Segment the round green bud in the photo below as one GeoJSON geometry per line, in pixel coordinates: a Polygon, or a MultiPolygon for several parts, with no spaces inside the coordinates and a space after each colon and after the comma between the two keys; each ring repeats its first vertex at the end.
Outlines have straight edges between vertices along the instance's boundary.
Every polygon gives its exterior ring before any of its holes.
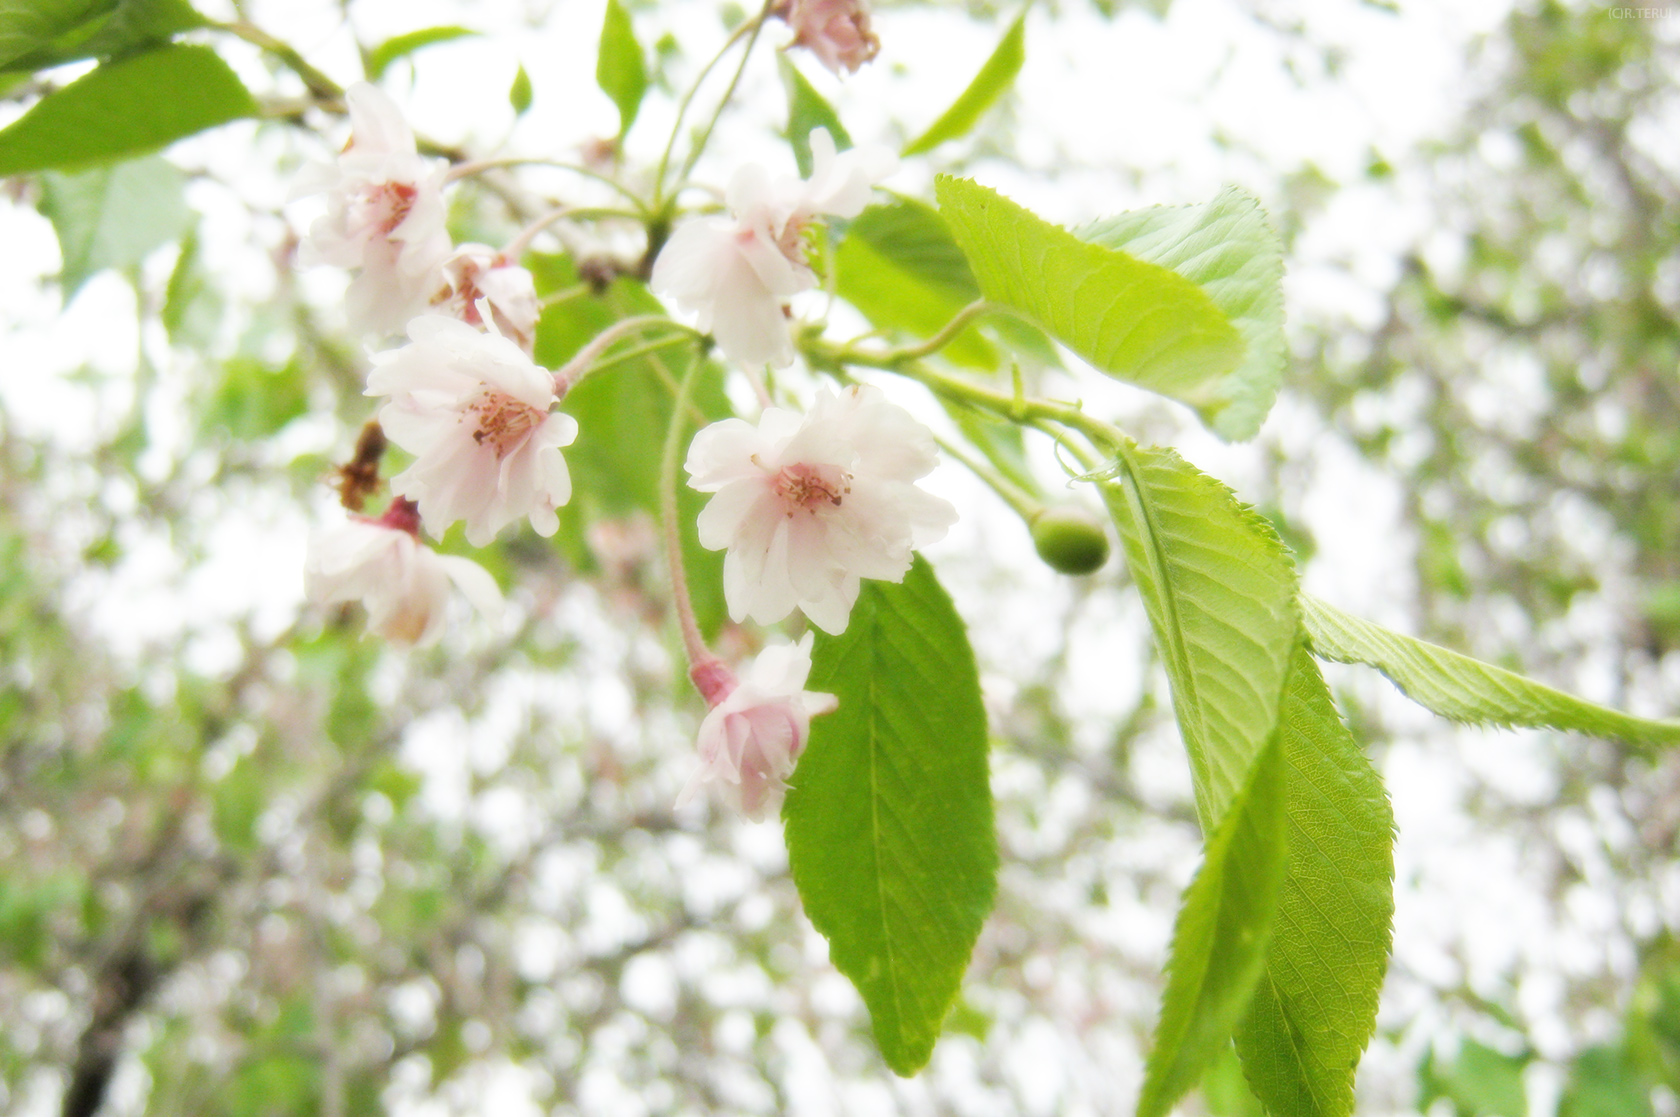
{"type": "Polygon", "coordinates": [[[1108,536],[1102,522],[1084,508],[1074,505],[1043,509],[1031,522],[1031,533],[1038,555],[1050,566],[1059,572],[1072,575],[1093,573],[1107,561],[1110,546],[1108,536]]]}

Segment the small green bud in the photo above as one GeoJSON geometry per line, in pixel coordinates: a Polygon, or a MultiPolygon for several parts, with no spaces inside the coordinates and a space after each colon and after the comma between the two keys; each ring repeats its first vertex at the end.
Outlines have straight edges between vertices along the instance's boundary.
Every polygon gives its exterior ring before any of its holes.
{"type": "Polygon", "coordinates": [[[1084,508],[1074,505],[1043,509],[1031,522],[1031,533],[1038,555],[1052,568],[1064,574],[1089,574],[1100,568],[1107,560],[1110,546],[1107,534],[1102,522],[1084,508]]]}

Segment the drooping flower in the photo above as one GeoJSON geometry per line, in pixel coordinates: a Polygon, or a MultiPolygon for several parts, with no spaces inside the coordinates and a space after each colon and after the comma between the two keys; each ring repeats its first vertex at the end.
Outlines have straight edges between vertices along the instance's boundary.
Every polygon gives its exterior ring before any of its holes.
{"type": "Polygon", "coordinates": [[[296,197],[325,193],[329,211],[314,222],[304,243],[304,260],[360,269],[347,291],[347,312],[353,328],[381,336],[399,331],[412,316],[422,311],[442,281],[441,268],[452,251],[441,190],[444,168],[418,156],[415,138],[392,100],[365,81],[345,91],[352,127],[351,141],[333,164],[314,164],[304,170],[293,192],[296,197]]]}
{"type": "Polygon", "coordinates": [[[381,519],[356,516],[333,528],[312,535],[305,566],[305,586],[308,599],[322,605],[359,600],[367,610],[369,629],[391,641],[425,646],[440,636],[446,616],[450,584],[454,584],[480,612],[492,617],[501,609],[502,597],[491,575],[476,563],[463,557],[438,554],[417,540],[418,518],[413,503],[398,499],[381,519]]]}
{"type": "Polygon", "coordinates": [[[811,668],[812,633],[807,633],[798,644],[776,644],[762,650],[738,680],[720,661],[698,664],[693,673],[711,707],[697,734],[701,765],[678,798],[678,807],[689,801],[704,783],[713,784],[730,805],[755,821],[762,821],[780,806],[796,763],[807,742],[812,717],[834,710],[839,705],[835,696],[803,690],[811,668]]]}
{"type": "Polygon", "coordinates": [[[855,73],[863,64],[872,60],[880,49],[879,40],[871,29],[868,7],[864,0],[787,0],[776,13],[786,20],[796,34],[790,45],[807,47],[833,74],[855,73]]]}
{"type": "Polygon", "coordinates": [[[783,306],[790,297],[816,285],[806,257],[805,232],[818,215],[854,217],[866,206],[872,185],[893,172],[897,160],[885,147],[854,148],[839,154],[825,129],[812,131],[813,174],[808,181],[789,177],[773,180],[765,167],[746,163],[735,173],[725,197],[730,216],[701,218],[680,226],[660,253],[650,278],[654,290],[672,296],[681,308],[697,313],[699,328],[713,333],[721,349],[734,361],[751,367],[788,365],[795,355],[783,306]]]}
{"type": "Polygon", "coordinates": [[[781,408],[767,408],[756,426],[738,418],[715,423],[696,434],[685,462],[692,488],[715,494],[699,515],[699,541],[709,549],[726,549],[724,572],[725,593],[731,617],[771,625],[798,608],[819,628],[836,635],[845,629],[863,577],[899,582],[911,565],[913,549],[941,539],[958,516],[951,503],[920,490],[914,483],[937,465],[937,449],[931,432],[876,388],[859,384],[836,395],[825,387],[806,416],[781,408]]]}
{"type": "Polygon", "coordinates": [[[539,535],[550,536],[559,528],[555,509],[569,501],[572,483],[560,448],[572,444],[579,426],[570,415],[549,410],[556,399],[552,374],[534,364],[515,342],[441,315],[424,315],[409,323],[410,344],[375,356],[366,395],[390,397],[377,416],[390,440],[416,457],[414,463],[391,479],[392,490],[415,501],[429,530],[438,536],[455,520],[465,520],[467,540],[476,546],[486,545],[506,524],[526,516],[539,535]]]}
{"type": "Polygon", "coordinates": [[[487,309],[496,332],[516,342],[529,354],[532,350],[540,309],[533,279],[529,270],[510,262],[495,249],[480,244],[463,244],[442,265],[441,285],[434,291],[430,300],[432,308],[474,326],[484,327],[484,314],[487,309]]]}

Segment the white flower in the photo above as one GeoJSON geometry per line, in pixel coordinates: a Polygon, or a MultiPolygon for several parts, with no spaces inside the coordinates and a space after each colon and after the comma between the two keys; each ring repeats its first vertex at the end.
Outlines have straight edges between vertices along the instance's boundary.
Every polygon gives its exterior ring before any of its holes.
{"type": "Polygon", "coordinates": [[[571,482],[560,448],[571,444],[579,430],[575,418],[549,409],[555,400],[553,375],[535,364],[514,342],[441,315],[425,315],[409,323],[410,345],[375,355],[366,394],[391,396],[377,416],[389,440],[416,456],[413,464],[390,480],[394,491],[416,501],[428,529],[438,535],[456,520],[465,520],[467,540],[476,546],[487,545],[506,524],[527,515],[538,534],[550,536],[559,528],[555,509],[570,500],[571,482]]]}
{"type": "Polygon", "coordinates": [[[495,249],[480,244],[464,244],[442,266],[442,282],[430,298],[432,308],[474,326],[484,326],[484,313],[487,308],[496,332],[516,342],[528,353],[532,352],[540,309],[531,273],[527,269],[509,262],[495,249]]]}
{"type": "MultiPolygon", "coordinates": [[[[394,524],[389,512],[385,521],[358,517],[311,537],[305,569],[306,596],[320,605],[359,600],[367,610],[369,629],[394,642],[424,645],[434,642],[442,632],[452,582],[480,612],[493,617],[501,608],[502,598],[493,578],[481,566],[463,557],[438,554],[417,541],[413,531],[394,524]]],[[[400,512],[403,501],[392,507],[400,512]]]]}
{"type": "Polygon", "coordinates": [[[396,332],[415,314],[422,311],[442,281],[441,267],[452,251],[441,190],[444,169],[418,156],[413,134],[390,99],[373,85],[358,82],[345,92],[352,125],[351,142],[333,165],[313,164],[300,176],[293,196],[326,193],[328,212],[313,223],[304,244],[304,260],[361,269],[347,291],[347,310],[352,327],[378,336],[396,332]]]}
{"type": "Polygon", "coordinates": [[[699,329],[713,333],[719,345],[732,360],[747,366],[786,366],[795,356],[783,307],[789,297],[815,286],[815,277],[805,259],[805,230],[819,214],[853,218],[866,206],[872,185],[892,172],[897,159],[884,147],[855,148],[838,154],[826,130],[812,131],[813,176],[807,181],[791,178],[772,180],[767,169],[754,163],[741,166],[725,194],[731,216],[700,218],[680,227],[661,251],[650,278],[654,290],[670,295],[684,309],[697,313],[699,329]]]}
{"type": "Polygon", "coordinates": [[[679,808],[706,783],[713,783],[732,806],[755,821],[761,821],[780,806],[797,761],[807,742],[812,717],[834,710],[839,705],[835,696],[803,690],[811,668],[812,633],[807,633],[799,644],[779,644],[763,649],[738,681],[720,664],[715,664],[714,686],[721,693],[707,696],[713,706],[699,729],[698,743],[701,765],[678,798],[679,808]]]}
{"type": "Polygon", "coordinates": [[[699,541],[709,549],[727,549],[724,568],[726,598],[732,618],[775,624],[797,607],[818,627],[831,634],[844,631],[863,577],[899,582],[911,565],[913,549],[940,539],[958,516],[951,503],[922,491],[913,484],[937,465],[937,449],[931,432],[873,386],[852,386],[836,396],[825,387],[807,416],[779,408],[766,409],[756,427],[740,419],[723,420],[702,430],[692,441],[686,463],[692,488],[716,494],[699,515],[699,541]]]}
{"type": "Polygon", "coordinates": [[[873,59],[879,50],[879,39],[872,33],[867,5],[861,0],[789,0],[782,15],[796,33],[791,45],[806,47],[813,52],[826,68],[835,74],[856,72],[863,64],[873,59]]]}

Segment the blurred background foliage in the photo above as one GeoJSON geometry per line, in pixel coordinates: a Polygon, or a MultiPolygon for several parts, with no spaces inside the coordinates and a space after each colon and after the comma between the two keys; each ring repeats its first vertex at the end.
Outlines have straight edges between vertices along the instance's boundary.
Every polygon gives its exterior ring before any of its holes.
{"type": "MultiPolygon", "coordinates": [[[[183,198],[215,173],[195,155],[8,182],[12,205],[52,223],[63,263],[38,289],[51,306],[113,268],[132,290],[132,360],[66,377],[58,423],[0,414],[0,1109],[21,1114],[349,1115],[379,1113],[1117,1113],[1130,1111],[1176,899],[1199,845],[1161,680],[1115,688],[1101,665],[1149,655],[1141,613],[1112,573],[1064,580],[1035,565],[1019,524],[976,528],[979,547],[935,557],[970,619],[993,704],[1001,895],[933,1065],[916,1081],[894,1080],[875,1056],[861,1008],[799,912],[776,827],[670,806],[687,775],[698,710],[683,681],[655,545],[649,400],[670,380],[656,353],[574,401],[625,439],[573,468],[621,482],[570,509],[556,547],[519,534],[479,553],[514,604],[504,628],[464,625],[438,649],[396,653],[363,636],[355,611],[298,610],[296,585],[268,587],[267,550],[295,553],[364,417],[363,356],[295,276],[279,195],[247,201],[267,275],[228,282],[229,254],[183,198]],[[225,582],[285,607],[212,606],[225,582]],[[1025,621],[992,603],[1027,598],[1025,621]]],[[[1286,234],[1301,235],[1351,190],[1427,206],[1426,231],[1404,246],[1367,322],[1325,315],[1298,322],[1285,418],[1262,436],[1243,492],[1274,516],[1309,568],[1341,521],[1316,495],[1347,452],[1398,504],[1391,537],[1367,542],[1411,568],[1379,605],[1415,631],[1641,713],[1674,714],[1680,689],[1680,121],[1680,20],[1610,18],[1607,8],[1525,0],[1465,60],[1477,98],[1430,150],[1374,151],[1360,182],[1283,164],[1258,189],[1286,234]]],[[[1680,1114],[1680,764],[1577,738],[1467,734],[1405,720],[1383,691],[1348,680],[1343,698],[1382,768],[1407,747],[1528,756],[1542,791],[1491,762],[1465,777],[1462,835],[1505,835],[1561,935],[1593,938],[1597,954],[1513,952],[1490,971],[1456,930],[1417,940],[1448,893],[1402,870],[1396,962],[1360,1093],[1364,1112],[1587,1117],[1680,1114]]],[[[547,297],[538,355],[552,364],[650,297],[612,241],[574,241],[532,264],[547,297]]],[[[497,181],[458,196],[455,232],[495,243],[528,219],[527,200],[497,181]]],[[[1336,49],[1262,5],[1252,22],[1335,83],[1336,49]]],[[[1233,1056],[1186,1107],[1231,1117],[1254,1112],[1233,1056]]],[[[670,91],[698,64],[678,37],[644,33],[653,88],[670,91]]],[[[1006,103],[956,157],[975,167],[1013,145],[1022,114],[1006,103]]],[[[1166,4],[1052,4],[1036,18],[1159,18],[1166,4]]],[[[261,158],[296,166],[284,117],[247,132],[261,158]]],[[[701,609],[734,653],[760,638],[725,624],[715,591],[701,609]]],[[[948,17],[1004,28],[1015,6],[974,4],[948,17]]],[[[1136,428],[1170,437],[1172,417],[1142,407],[1136,428]]],[[[276,100],[298,92],[276,65],[276,100]]],[[[728,408],[716,382],[701,407],[728,408]]]]}

